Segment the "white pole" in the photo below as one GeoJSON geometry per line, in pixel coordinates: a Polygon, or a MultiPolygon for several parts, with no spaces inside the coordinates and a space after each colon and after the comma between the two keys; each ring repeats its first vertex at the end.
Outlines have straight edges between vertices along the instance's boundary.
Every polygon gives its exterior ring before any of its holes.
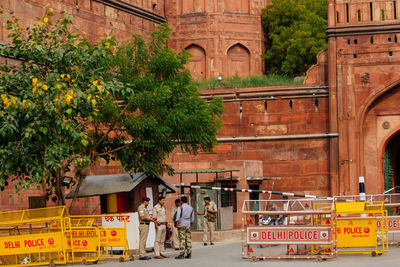
{"type": "Polygon", "coordinates": [[[366,201],[365,186],[365,180],[364,176],[360,176],[359,179],[359,189],[360,197],[360,201],[366,201]]]}

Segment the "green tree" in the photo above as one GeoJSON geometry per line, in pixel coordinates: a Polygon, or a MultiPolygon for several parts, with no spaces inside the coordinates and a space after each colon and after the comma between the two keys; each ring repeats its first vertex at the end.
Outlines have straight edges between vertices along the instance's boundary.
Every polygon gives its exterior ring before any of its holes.
{"type": "Polygon", "coordinates": [[[119,160],[126,171],[145,172],[152,174],[161,174],[165,171],[174,172],[163,160],[179,145],[189,152],[211,151],[216,142],[216,135],[221,125],[219,117],[222,113],[222,100],[215,100],[208,103],[201,99],[188,70],[184,68],[188,58],[187,52],[174,53],[166,44],[171,32],[167,25],[161,25],[151,34],[151,41],[146,42],[139,36],[134,36],[128,41],[120,44],[112,37],[104,38],[100,43],[92,44],[72,30],[72,16],[65,13],[54,24],[48,19],[54,16],[50,8],[37,24],[24,30],[13,16],[6,23],[11,44],[0,49],[1,55],[18,59],[18,65],[0,65],[0,186],[2,190],[10,183],[14,184],[16,191],[34,186],[46,188],[46,195],[64,205],[64,199],[62,181],[67,173],[72,173],[80,186],[85,170],[101,158],[119,160]]]}
{"type": "Polygon", "coordinates": [[[316,63],[316,56],[319,52],[327,47],[327,40],[325,32],[327,25],[327,0],[273,0],[272,3],[265,8],[262,13],[262,20],[263,26],[268,34],[268,49],[263,56],[271,68],[271,72],[289,75],[293,75],[304,74],[310,66],[316,63]]]}

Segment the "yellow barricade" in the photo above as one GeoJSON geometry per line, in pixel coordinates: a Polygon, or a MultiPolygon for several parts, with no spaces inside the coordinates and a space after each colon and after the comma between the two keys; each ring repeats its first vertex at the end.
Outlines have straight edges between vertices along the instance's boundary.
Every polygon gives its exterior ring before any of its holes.
{"type": "Polygon", "coordinates": [[[64,264],[68,261],[65,256],[67,252],[65,234],[65,220],[69,220],[65,207],[51,207],[53,208],[4,212],[0,212],[0,259],[1,265],[8,266],[15,266],[24,265],[29,266],[55,264],[64,264]],[[45,233],[41,233],[42,229],[51,225],[57,225],[57,228],[53,228],[51,232],[45,233]]]}
{"type": "Polygon", "coordinates": [[[369,202],[353,202],[335,203],[335,211],[336,215],[335,222],[335,226],[337,237],[337,246],[339,254],[370,254],[373,256],[380,255],[383,253],[388,251],[388,241],[387,212],[382,201],[373,201],[369,202]],[[378,230],[377,223],[378,219],[384,222],[383,226],[378,230]],[[384,237],[380,245],[378,243],[378,233],[380,233],[382,237],[384,237]]]}
{"type": "Polygon", "coordinates": [[[101,249],[100,256],[100,260],[109,259],[118,259],[121,261],[128,259],[128,252],[129,250],[127,238],[126,221],[126,215],[120,215],[116,214],[112,216],[117,216],[122,218],[123,223],[123,227],[115,227],[111,228],[99,226],[101,223],[100,221],[96,221],[96,219],[100,219],[111,215],[91,215],[89,219],[87,216],[71,216],[73,225],[90,225],[95,226],[99,229],[100,233],[100,243],[101,249]],[[122,255],[114,255],[112,252],[115,250],[122,251],[122,255]]]}
{"type": "Polygon", "coordinates": [[[101,219],[102,215],[86,216],[70,216],[64,206],[47,208],[7,212],[0,212],[0,265],[5,266],[21,266],[50,265],[80,262],[84,263],[113,258],[118,258],[122,261],[128,258],[128,248],[126,234],[126,215],[120,215],[125,219],[124,227],[116,228],[105,228],[96,220],[101,219]],[[110,248],[119,248],[122,252],[122,256],[118,256],[110,254],[110,248]]]}

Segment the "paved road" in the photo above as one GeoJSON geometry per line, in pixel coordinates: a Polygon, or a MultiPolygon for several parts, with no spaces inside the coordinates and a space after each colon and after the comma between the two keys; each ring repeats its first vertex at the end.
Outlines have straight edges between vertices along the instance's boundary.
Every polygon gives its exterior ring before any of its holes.
{"type": "Polygon", "coordinates": [[[157,266],[168,267],[184,266],[197,267],[195,266],[210,267],[214,266],[223,267],[250,266],[258,267],[257,266],[269,267],[274,266],[327,266],[354,267],[362,266],[365,267],[385,267],[400,266],[400,248],[395,246],[391,246],[389,252],[381,256],[373,257],[366,255],[339,255],[338,258],[320,262],[313,260],[270,260],[255,262],[241,259],[241,245],[238,241],[234,243],[219,243],[212,247],[209,246],[205,247],[198,243],[194,244],[193,257],[189,260],[177,260],[173,258],[178,253],[170,249],[166,252],[171,258],[161,260],[153,259],[146,261],[135,260],[130,262],[120,263],[116,261],[107,261],[98,263],[98,267],[140,267],[144,266],[153,267],[157,266]]]}

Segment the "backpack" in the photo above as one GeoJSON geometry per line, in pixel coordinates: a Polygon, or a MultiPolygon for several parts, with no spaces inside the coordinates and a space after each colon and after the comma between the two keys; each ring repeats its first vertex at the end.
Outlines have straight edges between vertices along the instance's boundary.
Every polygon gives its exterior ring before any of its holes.
{"type": "MultiPolygon", "coordinates": [[[[206,220],[209,222],[215,222],[217,217],[218,216],[214,213],[207,212],[206,216],[206,220]]],[[[215,203],[213,206],[214,208],[215,203]]]]}

